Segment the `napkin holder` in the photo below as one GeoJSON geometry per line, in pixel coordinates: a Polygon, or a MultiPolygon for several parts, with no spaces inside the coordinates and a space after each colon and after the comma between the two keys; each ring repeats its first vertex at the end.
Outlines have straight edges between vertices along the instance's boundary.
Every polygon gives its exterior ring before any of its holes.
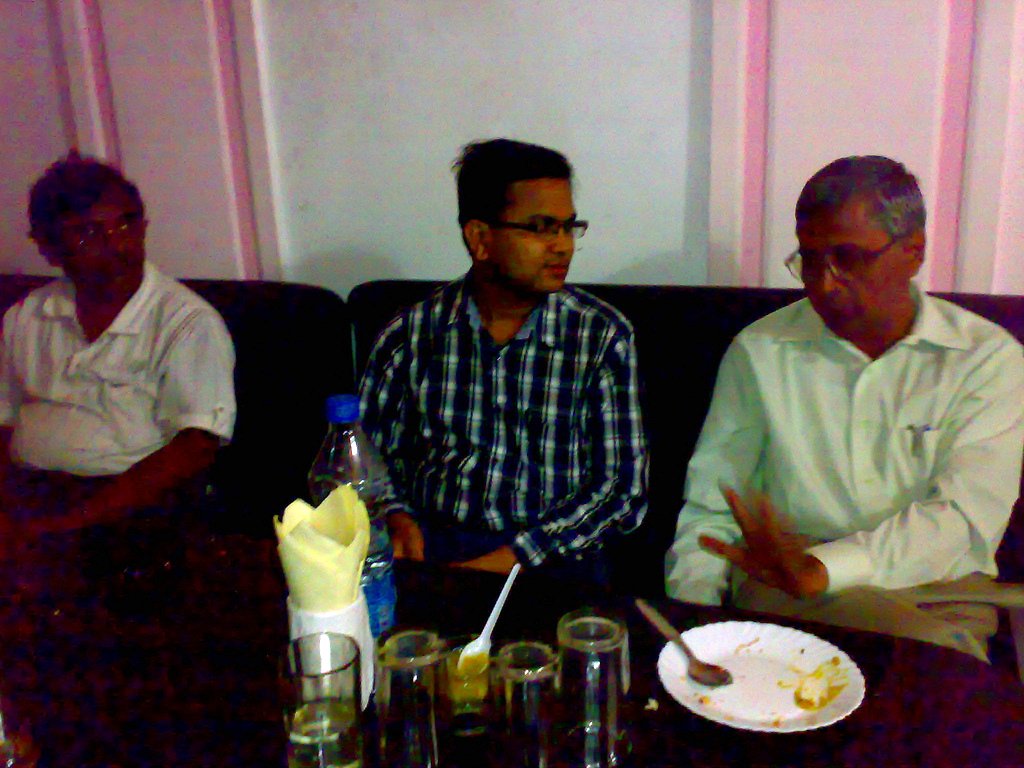
{"type": "Polygon", "coordinates": [[[354,639],[360,650],[361,692],[363,710],[367,707],[374,685],[375,646],[371,632],[365,595],[360,589],[358,597],[350,606],[334,611],[318,612],[308,611],[295,607],[289,595],[287,599],[290,639],[295,639],[305,635],[323,632],[330,632],[347,635],[354,639]]]}

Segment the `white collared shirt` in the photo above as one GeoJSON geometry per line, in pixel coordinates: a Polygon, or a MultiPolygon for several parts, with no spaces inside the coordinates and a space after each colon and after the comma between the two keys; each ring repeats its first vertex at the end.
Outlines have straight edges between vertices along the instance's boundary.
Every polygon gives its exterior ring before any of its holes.
{"type": "Polygon", "coordinates": [[[102,335],[91,343],[86,340],[76,316],[73,285],[64,277],[35,290],[5,314],[0,349],[0,425],[13,426],[12,459],[33,468],[64,471],[85,476],[119,474],[169,442],[181,429],[198,428],[229,440],[236,416],[233,384],[234,348],[222,318],[212,307],[190,290],[146,264],[141,286],[102,335]]]}
{"type": "Polygon", "coordinates": [[[687,473],[685,504],[679,516],[675,540],[666,557],[666,585],[669,596],[693,602],[719,603],[726,587],[728,563],[701,550],[697,537],[706,533],[733,543],[742,538],[721,493],[720,483],[744,492],[764,490],[795,531],[820,544],[808,550],[826,564],[832,592],[858,585],[898,588],[958,578],[973,572],[996,574],[994,557],[1019,489],[1024,431],[1024,353],[1014,338],[1001,327],[948,302],[916,292],[919,310],[911,333],[875,360],[830,332],[805,298],[760,320],[739,334],[723,358],[710,410],[687,473]]]}

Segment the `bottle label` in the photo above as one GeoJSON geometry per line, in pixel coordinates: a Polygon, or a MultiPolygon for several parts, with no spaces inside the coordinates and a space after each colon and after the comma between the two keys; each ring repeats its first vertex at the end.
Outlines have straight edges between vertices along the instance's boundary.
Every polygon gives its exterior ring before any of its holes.
{"type": "Polygon", "coordinates": [[[391,568],[378,570],[374,569],[369,579],[364,572],[363,587],[368,609],[371,632],[375,639],[393,626],[396,600],[396,591],[393,572],[391,568]]]}

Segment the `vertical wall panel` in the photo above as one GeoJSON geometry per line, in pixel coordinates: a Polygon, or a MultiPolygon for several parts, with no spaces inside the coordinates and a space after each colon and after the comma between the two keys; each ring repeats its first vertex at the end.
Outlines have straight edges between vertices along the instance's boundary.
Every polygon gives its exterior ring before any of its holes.
{"type": "Polygon", "coordinates": [[[1009,69],[1014,27],[1014,2],[985,0],[976,4],[974,53],[972,59],[972,89],[970,97],[960,218],[956,284],[958,290],[983,293],[993,290],[993,269],[999,211],[998,194],[1004,159],[1009,79],[1009,69]]]}
{"type": "Polygon", "coordinates": [[[1007,81],[1009,95],[1004,138],[1004,159],[998,199],[998,215],[993,282],[994,292],[1024,294],[1024,1],[1016,0],[1013,26],[1012,50],[1007,81]]]}
{"type": "Polygon", "coordinates": [[[62,97],[66,75],[61,72],[64,55],[60,39],[60,25],[53,4],[34,0],[6,0],[0,7],[0,153],[3,176],[0,185],[0,272],[41,273],[47,271],[46,265],[26,235],[28,228],[26,209],[29,186],[44,168],[64,151],[73,132],[72,113],[62,97]]]}
{"type": "Polygon", "coordinates": [[[229,0],[206,0],[205,4],[214,88],[214,94],[220,131],[220,150],[227,194],[227,210],[230,221],[238,275],[249,278],[262,278],[264,274],[259,258],[253,197],[247,159],[248,155],[245,124],[242,113],[241,81],[235,47],[235,24],[229,0]]]}
{"type": "Polygon", "coordinates": [[[743,173],[741,214],[740,283],[744,285],[761,285],[763,281],[765,194],[765,179],[767,160],[768,103],[770,18],[768,0],[747,0],[746,44],[744,78],[743,173]]]}
{"type": "Polygon", "coordinates": [[[939,291],[950,291],[957,287],[955,283],[959,227],[974,44],[974,0],[947,0],[943,10],[943,36],[944,43],[942,81],[938,101],[935,144],[935,195],[931,206],[928,229],[929,255],[926,265],[929,287],[939,291]]]}
{"type": "Polygon", "coordinates": [[[742,34],[747,16],[745,6],[737,2],[715,2],[713,6],[712,27],[713,31],[711,71],[711,126],[709,212],[708,283],[714,285],[734,285],[740,283],[740,230],[743,181],[741,142],[745,102],[741,99],[747,35],[742,34]]]}
{"type": "Polygon", "coordinates": [[[855,4],[857,13],[848,12],[852,5],[824,0],[779,0],[772,4],[772,31],[769,93],[770,115],[765,212],[765,276],[768,285],[795,286],[782,262],[796,244],[793,208],[803,184],[818,169],[837,158],[857,154],[883,154],[903,162],[921,181],[927,203],[935,204],[934,139],[942,70],[941,32],[942,6],[932,0],[864,0],[855,4]]]}
{"type": "Polygon", "coordinates": [[[266,45],[262,35],[263,26],[260,17],[263,5],[257,0],[232,0],[233,36],[241,117],[244,130],[245,158],[252,203],[252,217],[256,242],[255,246],[260,262],[260,273],[265,280],[281,279],[278,227],[279,206],[275,204],[276,186],[271,159],[277,145],[272,133],[273,127],[266,119],[266,96],[268,92],[266,52],[266,45]]]}
{"type": "Polygon", "coordinates": [[[218,80],[215,71],[222,61],[211,48],[210,16],[203,0],[101,0],[102,21],[125,170],[140,186],[149,208],[148,253],[156,263],[175,275],[202,277],[241,277],[245,262],[238,250],[236,203],[226,170],[223,112],[218,109],[218,80]]]}
{"type": "Polygon", "coordinates": [[[59,11],[63,45],[66,55],[68,96],[75,114],[76,135],[73,143],[81,151],[116,164],[121,164],[120,142],[107,57],[101,9],[98,0],[70,0],[64,3],[55,3],[53,7],[59,11]]]}

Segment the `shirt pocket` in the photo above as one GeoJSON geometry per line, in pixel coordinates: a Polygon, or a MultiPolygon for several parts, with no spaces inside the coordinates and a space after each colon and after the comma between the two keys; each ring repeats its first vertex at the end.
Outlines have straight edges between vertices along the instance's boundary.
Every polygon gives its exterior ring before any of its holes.
{"type": "Polygon", "coordinates": [[[145,370],[142,364],[132,364],[128,362],[119,362],[103,360],[83,365],[80,370],[80,375],[98,382],[110,387],[118,387],[137,386],[141,384],[145,375],[145,370]]]}
{"type": "Polygon", "coordinates": [[[920,491],[925,490],[935,469],[939,445],[942,435],[942,427],[932,409],[933,398],[918,398],[909,401],[901,410],[897,426],[896,444],[894,453],[898,465],[904,474],[902,478],[902,485],[916,488],[920,491]]]}
{"type": "Polygon", "coordinates": [[[95,385],[97,401],[102,408],[114,411],[132,411],[138,414],[146,414],[152,417],[156,403],[158,388],[158,383],[150,378],[144,361],[114,361],[102,360],[82,368],[81,375],[95,385]]]}

